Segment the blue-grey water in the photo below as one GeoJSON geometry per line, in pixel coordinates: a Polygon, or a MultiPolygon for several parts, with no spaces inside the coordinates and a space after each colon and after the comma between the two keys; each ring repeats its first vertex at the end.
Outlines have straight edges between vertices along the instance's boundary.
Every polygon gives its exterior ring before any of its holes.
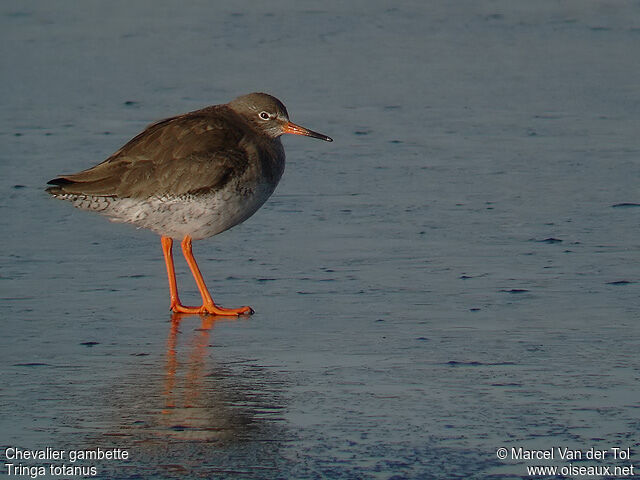
{"type": "MultiPolygon", "coordinates": [[[[371,479],[527,478],[526,466],[569,463],[496,458],[497,448],[607,450],[605,459],[576,461],[573,465],[640,466],[640,10],[639,2],[563,1],[303,2],[39,1],[4,0],[0,6],[1,71],[0,227],[3,231],[0,264],[0,470],[7,479],[7,448],[74,450],[126,448],[128,459],[68,462],[96,468],[94,479],[184,478],[356,478],[371,479]],[[226,306],[253,305],[256,315],[236,320],[171,315],[159,237],[118,224],[47,197],[42,188],[54,176],[87,168],[103,160],[153,120],[228,100],[250,91],[266,91],[284,100],[293,121],[334,137],[332,144],[301,137],[283,138],[289,161],[282,181],[271,200],[247,222],[212,239],[195,242],[193,249],[216,300],[226,306]],[[631,448],[631,459],[612,459],[613,448],[631,448]]],[[[187,304],[200,299],[185,263],[178,257],[179,284],[187,304]]],[[[25,467],[65,463],[24,460],[25,467]]],[[[547,475],[551,478],[595,478],[587,476],[547,475]]]]}

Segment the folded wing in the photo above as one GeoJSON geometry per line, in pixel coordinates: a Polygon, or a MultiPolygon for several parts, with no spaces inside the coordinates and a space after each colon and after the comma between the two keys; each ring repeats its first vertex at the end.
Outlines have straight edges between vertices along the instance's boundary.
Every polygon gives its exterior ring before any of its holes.
{"type": "Polygon", "coordinates": [[[78,173],[57,177],[48,183],[53,186],[46,190],[52,194],[70,194],[100,196],[114,196],[124,198],[147,198],[153,196],[177,196],[222,188],[231,178],[239,176],[248,166],[247,152],[241,147],[244,128],[241,122],[236,122],[232,112],[215,111],[215,115],[209,115],[206,109],[160,121],[150,126],[103,162],[89,169],[78,173]]]}

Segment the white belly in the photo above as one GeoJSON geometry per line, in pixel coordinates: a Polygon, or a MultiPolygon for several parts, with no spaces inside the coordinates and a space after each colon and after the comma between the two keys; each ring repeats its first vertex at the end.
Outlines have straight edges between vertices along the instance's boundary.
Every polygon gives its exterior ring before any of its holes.
{"type": "Polygon", "coordinates": [[[246,220],[261,207],[273,192],[275,186],[260,184],[250,189],[239,190],[231,188],[200,195],[190,194],[178,197],[156,196],[145,199],[61,195],[57,198],[71,200],[76,207],[100,212],[116,222],[130,223],[140,228],[147,228],[161,235],[179,239],[189,234],[194,240],[210,237],[222,232],[246,220]]]}

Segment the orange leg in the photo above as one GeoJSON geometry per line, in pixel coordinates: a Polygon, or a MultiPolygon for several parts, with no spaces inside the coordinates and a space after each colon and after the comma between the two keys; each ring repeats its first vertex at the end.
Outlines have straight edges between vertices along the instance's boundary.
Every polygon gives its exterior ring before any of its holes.
{"type": "Polygon", "coordinates": [[[168,237],[161,237],[162,245],[166,263],[169,281],[171,300],[171,310],[177,313],[210,314],[232,316],[255,313],[252,309],[247,306],[235,309],[229,309],[217,306],[210,295],[192,252],[192,246],[191,237],[187,235],[183,240],[182,245],[182,250],[185,258],[191,270],[201,295],[203,303],[202,307],[189,307],[183,306],[179,300],[171,250],[173,241],[168,237]]]}
{"type": "Polygon", "coordinates": [[[177,285],[174,266],[172,252],[173,239],[170,237],[161,236],[161,242],[164,256],[167,270],[170,292],[170,309],[175,311],[176,307],[182,306],[178,295],[177,285]]]}

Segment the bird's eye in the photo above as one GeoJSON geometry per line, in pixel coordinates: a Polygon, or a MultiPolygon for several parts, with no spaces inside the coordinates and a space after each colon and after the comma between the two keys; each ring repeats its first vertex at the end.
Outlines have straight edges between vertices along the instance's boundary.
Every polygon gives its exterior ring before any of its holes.
{"type": "Polygon", "coordinates": [[[269,120],[270,118],[270,116],[268,112],[264,111],[259,114],[259,115],[261,119],[265,120],[269,120]]]}

